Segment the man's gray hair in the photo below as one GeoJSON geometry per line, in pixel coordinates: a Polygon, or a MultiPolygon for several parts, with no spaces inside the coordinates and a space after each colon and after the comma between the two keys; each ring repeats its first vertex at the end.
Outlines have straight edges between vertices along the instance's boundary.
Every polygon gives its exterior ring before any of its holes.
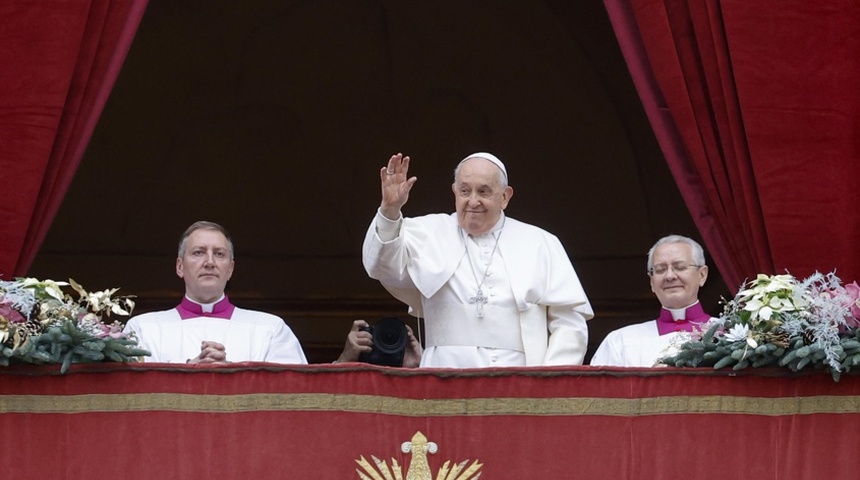
{"type": "Polygon", "coordinates": [[[225,237],[227,242],[230,258],[232,261],[234,258],[234,250],[231,237],[228,231],[223,227],[217,223],[205,221],[197,221],[187,228],[180,238],[178,250],[178,257],[183,258],[189,237],[195,230],[211,230],[221,232],[225,237]]]}
{"type": "Polygon", "coordinates": [[[664,237],[660,239],[652,246],[647,255],[647,271],[650,272],[653,267],[653,254],[658,247],[665,244],[682,243],[689,245],[692,251],[693,261],[697,266],[705,266],[705,261],[704,250],[700,244],[694,240],[685,236],[672,234],[664,237]]]}

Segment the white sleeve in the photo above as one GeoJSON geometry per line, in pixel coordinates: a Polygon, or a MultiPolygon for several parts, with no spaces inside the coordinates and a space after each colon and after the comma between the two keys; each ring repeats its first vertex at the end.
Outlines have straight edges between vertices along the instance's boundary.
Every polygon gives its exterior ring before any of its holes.
{"type": "Polygon", "coordinates": [[[271,339],[269,348],[266,353],[264,361],[269,362],[289,364],[308,364],[307,360],[300,343],[298,339],[288,326],[281,319],[281,325],[274,333],[271,339]]]}
{"type": "Polygon", "coordinates": [[[572,306],[550,306],[547,310],[547,324],[549,332],[548,345],[544,360],[544,365],[582,365],[585,356],[588,340],[588,330],[585,316],[572,306]]]}
{"type": "Polygon", "coordinates": [[[371,278],[378,280],[387,286],[405,289],[416,289],[408,274],[407,265],[409,256],[405,239],[402,233],[403,217],[394,222],[386,218],[378,211],[366,234],[362,250],[362,260],[366,271],[371,278]]]}
{"type": "Polygon", "coordinates": [[[619,350],[618,339],[619,335],[616,331],[612,331],[604,338],[590,361],[590,365],[597,366],[625,366],[622,360],[622,356],[619,350]]]}
{"type": "Polygon", "coordinates": [[[390,242],[400,236],[403,219],[402,215],[396,220],[391,220],[386,217],[378,210],[374,221],[377,235],[380,241],[384,243],[390,242]]]}

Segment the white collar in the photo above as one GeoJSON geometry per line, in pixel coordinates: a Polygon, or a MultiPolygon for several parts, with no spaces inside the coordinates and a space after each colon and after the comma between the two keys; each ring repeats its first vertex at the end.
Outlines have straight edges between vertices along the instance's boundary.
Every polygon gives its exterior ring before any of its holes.
{"type": "Polygon", "coordinates": [[[675,309],[664,307],[663,308],[671,313],[674,320],[682,320],[686,318],[686,310],[691,307],[699,303],[697,299],[695,302],[685,307],[675,309]]]}
{"type": "Polygon", "coordinates": [[[212,313],[214,309],[215,304],[221,301],[225,298],[225,294],[221,293],[223,294],[215,301],[211,303],[201,303],[196,301],[185,295],[185,298],[191,302],[200,305],[203,313],[212,313]]]}

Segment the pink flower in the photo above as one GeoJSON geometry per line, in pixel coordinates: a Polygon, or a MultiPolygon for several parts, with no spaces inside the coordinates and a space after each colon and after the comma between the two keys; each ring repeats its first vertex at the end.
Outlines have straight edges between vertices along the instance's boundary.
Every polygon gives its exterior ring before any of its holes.
{"type": "Polygon", "coordinates": [[[102,332],[98,337],[103,338],[110,337],[116,339],[121,338],[123,335],[122,326],[115,322],[112,325],[100,324],[102,332]]]}
{"type": "Polygon", "coordinates": [[[825,298],[832,299],[837,298],[846,294],[845,288],[840,286],[827,290],[823,290],[819,292],[820,296],[825,298]]]}
{"type": "Polygon", "coordinates": [[[849,284],[845,285],[845,289],[851,303],[849,304],[850,312],[854,318],[853,322],[849,321],[849,324],[853,324],[853,326],[860,326],[860,286],[856,281],[849,284]]]}
{"type": "Polygon", "coordinates": [[[0,316],[4,317],[11,323],[25,323],[26,319],[16,310],[12,306],[12,305],[0,297],[0,316]]]}

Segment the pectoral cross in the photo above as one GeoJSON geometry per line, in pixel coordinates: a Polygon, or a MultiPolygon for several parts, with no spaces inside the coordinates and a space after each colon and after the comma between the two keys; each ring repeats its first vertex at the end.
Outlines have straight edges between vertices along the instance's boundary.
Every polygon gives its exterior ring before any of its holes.
{"type": "Polygon", "coordinates": [[[476,296],[469,298],[468,300],[470,304],[475,304],[476,306],[477,318],[484,318],[484,305],[486,305],[488,298],[484,295],[483,290],[479,288],[477,292],[476,296]]]}

